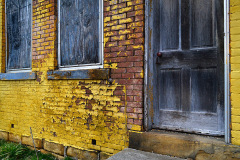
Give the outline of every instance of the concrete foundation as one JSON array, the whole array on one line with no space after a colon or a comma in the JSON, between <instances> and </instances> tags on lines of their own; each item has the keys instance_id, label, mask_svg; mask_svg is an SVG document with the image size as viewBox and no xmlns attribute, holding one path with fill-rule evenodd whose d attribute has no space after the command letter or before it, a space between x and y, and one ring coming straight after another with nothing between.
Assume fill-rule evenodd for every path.
<instances>
[{"instance_id":1,"label":"concrete foundation","mask_svg":"<svg viewBox=\"0 0 240 160\"><path fill-rule=\"evenodd\" d=\"M190 134L170 132L160 131L154 131L150 132L142 132L138 133L134 132L130 133L130 148L133 148L139 150L160 154L178 157L183 158L190 158L199 160L206 159L210 160L213 159L229 160L232 159L240 159L240 147L233 145L229 145L225 143L223 138L210 137L206 136L202 136Z\"/></svg>"}]
</instances>

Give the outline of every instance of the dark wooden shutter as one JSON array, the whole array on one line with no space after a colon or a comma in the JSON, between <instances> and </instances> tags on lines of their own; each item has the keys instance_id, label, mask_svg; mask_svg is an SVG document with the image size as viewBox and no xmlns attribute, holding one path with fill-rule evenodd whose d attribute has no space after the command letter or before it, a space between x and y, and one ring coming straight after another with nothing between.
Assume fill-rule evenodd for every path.
<instances>
[{"instance_id":1,"label":"dark wooden shutter","mask_svg":"<svg viewBox=\"0 0 240 160\"><path fill-rule=\"evenodd\" d=\"M7 70L24 69L30 69L31 67L31 22L32 12L31 5L32 1L30 0L7 0L6 3L7 28L7 41L8 53L7 66Z\"/></svg>"},{"instance_id":2,"label":"dark wooden shutter","mask_svg":"<svg viewBox=\"0 0 240 160\"><path fill-rule=\"evenodd\" d=\"M84 64L90 64L99 63L99 4L99 0L60 0L60 56L61 60L60 62L60 66L72 66Z\"/></svg>"}]
</instances>

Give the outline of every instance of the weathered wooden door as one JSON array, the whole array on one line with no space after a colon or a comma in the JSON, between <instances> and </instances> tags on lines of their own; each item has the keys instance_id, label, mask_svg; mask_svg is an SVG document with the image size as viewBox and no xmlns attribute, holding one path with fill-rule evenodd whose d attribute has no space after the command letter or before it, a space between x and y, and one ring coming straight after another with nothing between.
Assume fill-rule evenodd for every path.
<instances>
[{"instance_id":1,"label":"weathered wooden door","mask_svg":"<svg viewBox=\"0 0 240 160\"><path fill-rule=\"evenodd\" d=\"M223 5L221 0L154 0L150 2L148 29L150 62L149 64L152 91L153 95L152 103L153 107L153 113L151 118L152 128L165 129L216 135L222 135L224 130L223 101L223 19Z\"/></svg>"}]
</instances>

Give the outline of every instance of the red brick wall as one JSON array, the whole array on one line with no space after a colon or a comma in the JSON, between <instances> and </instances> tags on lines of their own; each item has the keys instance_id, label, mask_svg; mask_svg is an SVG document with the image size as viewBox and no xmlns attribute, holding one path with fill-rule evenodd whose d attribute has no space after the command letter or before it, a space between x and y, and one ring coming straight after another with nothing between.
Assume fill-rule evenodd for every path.
<instances>
[{"instance_id":1,"label":"red brick wall","mask_svg":"<svg viewBox=\"0 0 240 160\"><path fill-rule=\"evenodd\" d=\"M56 69L57 65L57 55L56 57L57 49L57 0L33 0L33 15L32 22L33 20L32 37L32 65L33 71L50 70ZM47 63L47 64L43 66L42 63Z\"/></svg>"},{"instance_id":2,"label":"red brick wall","mask_svg":"<svg viewBox=\"0 0 240 160\"><path fill-rule=\"evenodd\" d=\"M112 69L111 73L111 77L118 83L126 87L126 95L127 103L125 108L124 104L120 109L123 113L125 109L128 116L128 129L137 130L142 130L143 118L143 82L144 46L144 0L105 0L104 5L104 17L105 21L104 28L105 40L107 40L104 50L104 62L108 64L115 64L116 68ZM122 90L122 88L118 88L120 89L115 91L115 95L122 96L122 99L124 99L125 94Z\"/></svg>"}]
</instances>

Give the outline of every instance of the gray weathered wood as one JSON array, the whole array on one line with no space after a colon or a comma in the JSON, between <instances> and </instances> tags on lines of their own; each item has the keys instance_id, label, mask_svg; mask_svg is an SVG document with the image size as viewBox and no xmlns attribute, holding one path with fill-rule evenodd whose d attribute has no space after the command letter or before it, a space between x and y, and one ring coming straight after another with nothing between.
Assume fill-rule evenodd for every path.
<instances>
[{"instance_id":1,"label":"gray weathered wood","mask_svg":"<svg viewBox=\"0 0 240 160\"><path fill-rule=\"evenodd\" d=\"M32 25L31 21L32 13L31 5L32 1L30 0L7 0L6 3L7 33L7 42L8 51L7 66L7 70L20 69L27 69L31 68L31 31Z\"/></svg>"},{"instance_id":2,"label":"gray weathered wood","mask_svg":"<svg viewBox=\"0 0 240 160\"><path fill-rule=\"evenodd\" d=\"M100 50L99 45L99 0L60 0L60 51L61 59L60 66L71 66L85 64L89 64L100 63L99 58L99 54Z\"/></svg>"},{"instance_id":3,"label":"gray weathered wood","mask_svg":"<svg viewBox=\"0 0 240 160\"><path fill-rule=\"evenodd\" d=\"M159 112L159 117L155 122L154 120L153 128L159 129L163 129L179 131L190 132L201 134L221 135L225 133L224 132L219 130L218 118L217 114L212 113L194 112L188 112L182 111L184 112L161 110ZM169 119L171 120L169 123Z\"/></svg>"},{"instance_id":4,"label":"gray weathered wood","mask_svg":"<svg viewBox=\"0 0 240 160\"><path fill-rule=\"evenodd\" d=\"M190 9L190 15L191 15L190 19L191 23L191 32L190 30L191 36L191 48L196 48L213 47L214 45L214 36L215 38L214 30L216 30L214 23L215 23L214 19L215 17L214 6L215 8L214 1L215 0L191 0Z\"/></svg>"},{"instance_id":5,"label":"gray weathered wood","mask_svg":"<svg viewBox=\"0 0 240 160\"><path fill-rule=\"evenodd\" d=\"M161 51L168 50L178 50L180 41L179 40L179 34L181 34L179 25L180 23L180 19L179 0L161 0L160 3L160 19L161 23L159 24L158 28L160 28L160 36L161 44L160 42L161 50Z\"/></svg>"},{"instance_id":6,"label":"gray weathered wood","mask_svg":"<svg viewBox=\"0 0 240 160\"><path fill-rule=\"evenodd\" d=\"M19 72L15 73L0 73L0 80L4 80L9 81L14 80L12 81L21 80L35 80L37 75L36 74L35 72Z\"/></svg>"},{"instance_id":7,"label":"gray weathered wood","mask_svg":"<svg viewBox=\"0 0 240 160\"><path fill-rule=\"evenodd\" d=\"M158 93L159 99L158 97L159 103L159 108L165 110L180 110L181 104L181 81L181 70L158 70ZM157 116L156 114L155 116ZM169 96L170 95L172 96Z\"/></svg>"},{"instance_id":8,"label":"gray weathered wood","mask_svg":"<svg viewBox=\"0 0 240 160\"><path fill-rule=\"evenodd\" d=\"M146 47L148 45L147 49L148 61L147 66L148 70L148 86L147 90L149 95L148 104L148 129L153 128L176 130L191 132L196 132L205 134L222 135L224 123L223 114L223 105L222 101L223 91L222 84L223 50L222 39L223 41L223 19L220 18L223 11L223 5L217 0L177 0L173 1L159 0L153 0L148 2L150 6L147 5L149 13L147 28L148 34ZM162 58L156 55L158 51L162 52ZM167 21L166 17L174 16ZM175 42L171 41L171 38L174 38Z\"/></svg>"},{"instance_id":9,"label":"gray weathered wood","mask_svg":"<svg viewBox=\"0 0 240 160\"><path fill-rule=\"evenodd\" d=\"M213 113L217 113L217 84L218 80L217 79L216 68L211 68L213 69L192 69L190 73L191 81L191 89L190 87L191 95L191 111L196 112L202 112Z\"/></svg>"}]
</instances>

